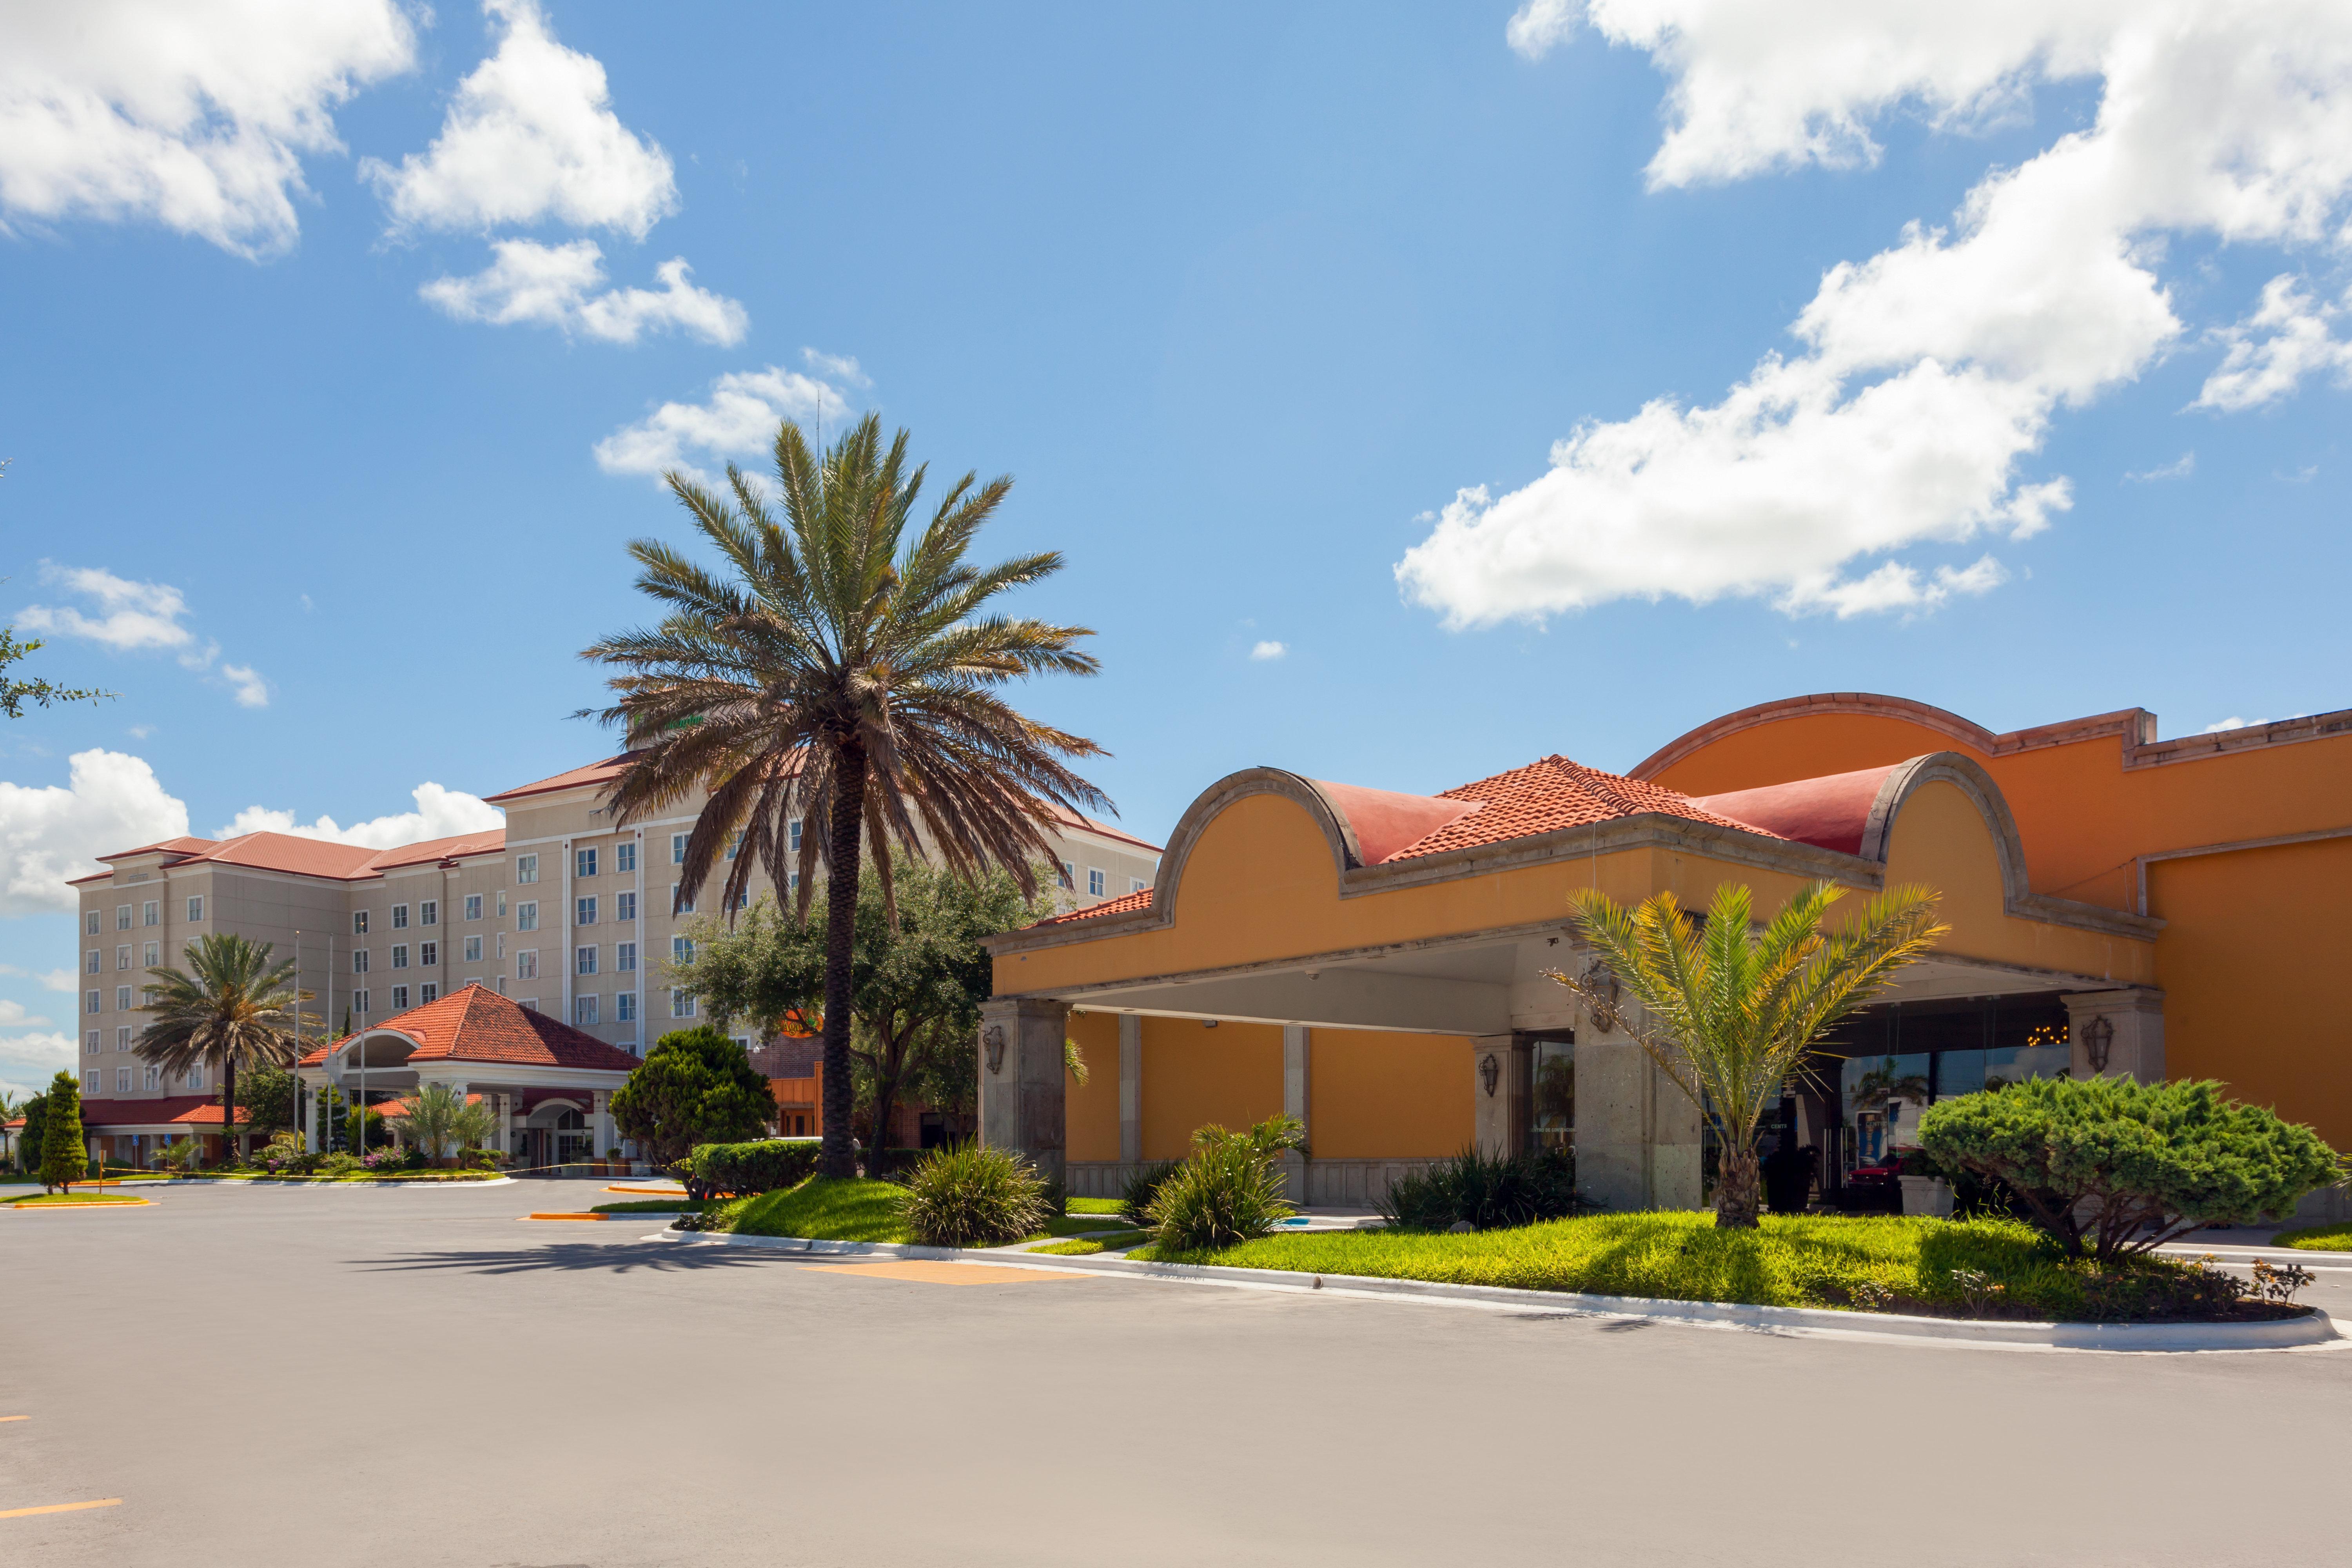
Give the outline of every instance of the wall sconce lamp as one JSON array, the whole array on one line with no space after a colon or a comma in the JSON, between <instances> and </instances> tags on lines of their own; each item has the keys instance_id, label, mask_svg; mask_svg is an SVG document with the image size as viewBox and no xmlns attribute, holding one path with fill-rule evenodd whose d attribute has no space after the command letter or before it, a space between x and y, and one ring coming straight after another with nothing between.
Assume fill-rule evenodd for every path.
<instances>
[{"instance_id":1,"label":"wall sconce lamp","mask_svg":"<svg viewBox=\"0 0 2352 1568\"><path fill-rule=\"evenodd\" d=\"M1495 1096L1497 1090L1501 1070L1498 1058L1494 1052L1488 1052L1482 1057L1478 1065L1478 1072L1485 1093L1490 1098Z\"/></svg>"},{"instance_id":2,"label":"wall sconce lamp","mask_svg":"<svg viewBox=\"0 0 2352 1568\"><path fill-rule=\"evenodd\" d=\"M2095 1017L2084 1026L2083 1032L2088 1063L2094 1074L2105 1072L2108 1063L2115 1030L2112 1020L2104 1015Z\"/></svg>"},{"instance_id":3,"label":"wall sconce lamp","mask_svg":"<svg viewBox=\"0 0 2352 1568\"><path fill-rule=\"evenodd\" d=\"M992 1076L1000 1074L1006 1048L1004 1031L1001 1025L991 1025L982 1034L988 1070Z\"/></svg>"}]
</instances>

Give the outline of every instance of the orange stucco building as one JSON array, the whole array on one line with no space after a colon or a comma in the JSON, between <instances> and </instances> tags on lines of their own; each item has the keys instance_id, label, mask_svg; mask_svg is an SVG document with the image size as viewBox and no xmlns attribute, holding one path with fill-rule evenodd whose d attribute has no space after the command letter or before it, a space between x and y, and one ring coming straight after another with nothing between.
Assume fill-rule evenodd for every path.
<instances>
[{"instance_id":1,"label":"orange stucco building","mask_svg":"<svg viewBox=\"0 0 2352 1568\"><path fill-rule=\"evenodd\" d=\"M1307 1154L1293 1161L1294 1189L1314 1203L1366 1203L1402 1170L1463 1147L1572 1146L1582 1186L1612 1208L1700 1204L1713 1159L1697 1116L1611 1016L1581 1006L1549 973L1588 965L1569 927L1569 892L1591 885L1629 902L1664 889L1698 906L1725 880L1748 882L1764 910L1814 878L1865 893L1895 881L1938 889L1951 934L1885 999L1840 1031L1816 1071L1793 1084L1769 1137L1813 1161L1822 1195L1900 1143L1927 1102L2011 1079L2061 1072L2209 1077L2352 1144L2352 1030L2315 978L2352 935L2352 712L2166 742L2141 710L2002 735L1904 699L1839 693L1768 704L1702 725L1621 777L1554 757L1431 796L1404 795L1253 769L1212 784L1179 822L1155 888L995 939L995 990L982 1025L982 1136L1064 1170L1074 1193L1112 1192L1138 1164L1179 1157L1200 1124L1240 1125L1286 1110L1307 1123ZM1094 1069L1082 1088L1063 1068L1063 1035L1077 1039Z\"/></svg>"}]
</instances>

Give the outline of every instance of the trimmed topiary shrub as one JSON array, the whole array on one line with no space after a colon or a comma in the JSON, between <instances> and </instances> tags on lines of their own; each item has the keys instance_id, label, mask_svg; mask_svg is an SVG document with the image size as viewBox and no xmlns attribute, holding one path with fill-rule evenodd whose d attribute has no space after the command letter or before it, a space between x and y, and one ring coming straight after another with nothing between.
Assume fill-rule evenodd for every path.
<instances>
[{"instance_id":1,"label":"trimmed topiary shrub","mask_svg":"<svg viewBox=\"0 0 2352 1568\"><path fill-rule=\"evenodd\" d=\"M1160 1255L1221 1248L1267 1235L1297 1211L1282 1198L1274 1163L1285 1150L1300 1146L1304 1131L1295 1118L1275 1117L1242 1134L1213 1124L1198 1129L1193 1136L1194 1153L1162 1181L1147 1211Z\"/></svg>"},{"instance_id":2,"label":"trimmed topiary shrub","mask_svg":"<svg viewBox=\"0 0 2352 1568\"><path fill-rule=\"evenodd\" d=\"M1143 1166L1129 1177L1124 1187L1119 1215L1138 1226L1149 1225L1148 1211L1160 1186L1180 1166L1181 1162L1164 1162Z\"/></svg>"},{"instance_id":3,"label":"trimmed topiary shrub","mask_svg":"<svg viewBox=\"0 0 2352 1568\"><path fill-rule=\"evenodd\" d=\"M47 1095L38 1177L47 1191L69 1191L72 1183L87 1180L89 1163L81 1118L79 1082L70 1071L58 1070Z\"/></svg>"},{"instance_id":4,"label":"trimmed topiary shrub","mask_svg":"<svg viewBox=\"0 0 2352 1568\"><path fill-rule=\"evenodd\" d=\"M934 1149L906 1173L898 1206L907 1231L920 1244L942 1247L990 1246L1020 1239L1044 1228L1057 1211L1049 1200L1047 1186L1028 1162L1002 1150L971 1144Z\"/></svg>"},{"instance_id":5,"label":"trimmed topiary shrub","mask_svg":"<svg viewBox=\"0 0 2352 1568\"><path fill-rule=\"evenodd\" d=\"M2002 1182L2069 1257L2095 1256L2104 1263L2145 1251L2206 1224L2244 1224L2288 1213L2305 1194L2342 1178L2341 1158L2307 1126L2284 1121L2269 1110L2228 1100L2215 1082L2187 1080L2145 1085L2127 1079L2036 1079L1937 1102L1921 1118L1921 1144L1935 1162Z\"/></svg>"},{"instance_id":6,"label":"trimmed topiary shrub","mask_svg":"<svg viewBox=\"0 0 2352 1568\"><path fill-rule=\"evenodd\" d=\"M689 1196L702 1201L722 1194L747 1196L797 1185L813 1173L820 1150L819 1140L799 1139L701 1144L671 1169L685 1184Z\"/></svg>"},{"instance_id":7,"label":"trimmed topiary shrub","mask_svg":"<svg viewBox=\"0 0 2352 1568\"><path fill-rule=\"evenodd\" d=\"M1573 1153L1546 1150L1508 1156L1489 1155L1474 1147L1398 1180L1373 1205L1395 1229L1442 1233L1461 1223L1479 1231L1523 1226L1588 1212L1591 1206L1577 1194Z\"/></svg>"}]
</instances>

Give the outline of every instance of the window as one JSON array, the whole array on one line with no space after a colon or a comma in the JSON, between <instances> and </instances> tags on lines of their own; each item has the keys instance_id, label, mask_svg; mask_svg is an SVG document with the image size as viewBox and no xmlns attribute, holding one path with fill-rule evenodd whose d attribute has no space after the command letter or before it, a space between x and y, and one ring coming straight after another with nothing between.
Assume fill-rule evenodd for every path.
<instances>
[{"instance_id":1,"label":"window","mask_svg":"<svg viewBox=\"0 0 2352 1568\"><path fill-rule=\"evenodd\" d=\"M118 971L128 970L131 966L131 945L122 944L116 949L117 965Z\"/></svg>"},{"instance_id":2,"label":"window","mask_svg":"<svg viewBox=\"0 0 2352 1568\"><path fill-rule=\"evenodd\" d=\"M419 944L419 966L425 968L434 968L439 965L438 942L425 942Z\"/></svg>"},{"instance_id":3,"label":"window","mask_svg":"<svg viewBox=\"0 0 2352 1568\"><path fill-rule=\"evenodd\" d=\"M205 917L205 899L201 896L191 896L186 900L186 920L191 922L201 922Z\"/></svg>"},{"instance_id":4,"label":"window","mask_svg":"<svg viewBox=\"0 0 2352 1568\"><path fill-rule=\"evenodd\" d=\"M681 884L671 884L671 892L674 914L692 914L695 908L693 900L685 894Z\"/></svg>"},{"instance_id":5,"label":"window","mask_svg":"<svg viewBox=\"0 0 2352 1568\"><path fill-rule=\"evenodd\" d=\"M116 1009L121 1010L128 1010L132 1006L131 987L125 985L116 987Z\"/></svg>"},{"instance_id":6,"label":"window","mask_svg":"<svg viewBox=\"0 0 2352 1568\"><path fill-rule=\"evenodd\" d=\"M184 1075L184 1082L187 1089L200 1091L205 1088L205 1069L199 1066L189 1068Z\"/></svg>"},{"instance_id":7,"label":"window","mask_svg":"<svg viewBox=\"0 0 2352 1568\"><path fill-rule=\"evenodd\" d=\"M538 953L536 950L523 950L516 953L516 978L522 980L532 980L538 977Z\"/></svg>"},{"instance_id":8,"label":"window","mask_svg":"<svg viewBox=\"0 0 2352 1568\"><path fill-rule=\"evenodd\" d=\"M633 973L636 968L636 944L633 942L616 943L615 952L614 969L616 973Z\"/></svg>"},{"instance_id":9,"label":"window","mask_svg":"<svg viewBox=\"0 0 2352 1568\"><path fill-rule=\"evenodd\" d=\"M574 873L576 878L587 878L598 875L598 850L593 847L575 849L575 863Z\"/></svg>"},{"instance_id":10,"label":"window","mask_svg":"<svg viewBox=\"0 0 2352 1568\"><path fill-rule=\"evenodd\" d=\"M1145 879L1130 878L1130 894L1140 893L1147 890L1150 885Z\"/></svg>"},{"instance_id":11,"label":"window","mask_svg":"<svg viewBox=\"0 0 2352 1568\"><path fill-rule=\"evenodd\" d=\"M365 973L369 972L369 953L367 949L354 950L352 956L352 973Z\"/></svg>"},{"instance_id":12,"label":"window","mask_svg":"<svg viewBox=\"0 0 2352 1568\"><path fill-rule=\"evenodd\" d=\"M674 865L685 864L688 837L688 834L673 834L670 840L671 860Z\"/></svg>"},{"instance_id":13,"label":"window","mask_svg":"<svg viewBox=\"0 0 2352 1568\"><path fill-rule=\"evenodd\" d=\"M87 993L87 1012L93 1015L101 1012L101 992L93 988Z\"/></svg>"},{"instance_id":14,"label":"window","mask_svg":"<svg viewBox=\"0 0 2352 1568\"><path fill-rule=\"evenodd\" d=\"M495 934L495 957L501 962L505 958L507 949L506 933L499 932Z\"/></svg>"},{"instance_id":15,"label":"window","mask_svg":"<svg viewBox=\"0 0 2352 1568\"><path fill-rule=\"evenodd\" d=\"M158 1089L161 1075L158 1068L151 1064L143 1068L142 1088L151 1091Z\"/></svg>"},{"instance_id":16,"label":"window","mask_svg":"<svg viewBox=\"0 0 2352 1568\"><path fill-rule=\"evenodd\" d=\"M1088 896L1101 899L1107 895L1107 874L1102 869L1095 868L1087 868Z\"/></svg>"},{"instance_id":17,"label":"window","mask_svg":"<svg viewBox=\"0 0 2352 1568\"><path fill-rule=\"evenodd\" d=\"M127 904L117 908L116 930L127 930L131 928L131 906Z\"/></svg>"},{"instance_id":18,"label":"window","mask_svg":"<svg viewBox=\"0 0 2352 1568\"><path fill-rule=\"evenodd\" d=\"M127 1051L132 1048L132 1038L133 1031L131 1026L126 1026L118 1027L116 1047L120 1051Z\"/></svg>"},{"instance_id":19,"label":"window","mask_svg":"<svg viewBox=\"0 0 2352 1568\"><path fill-rule=\"evenodd\" d=\"M143 959L143 966L151 969L158 966L160 962L160 943L152 941L144 943Z\"/></svg>"},{"instance_id":20,"label":"window","mask_svg":"<svg viewBox=\"0 0 2352 1568\"><path fill-rule=\"evenodd\" d=\"M499 919L505 919L508 913L507 894L503 889L496 894L496 914Z\"/></svg>"},{"instance_id":21,"label":"window","mask_svg":"<svg viewBox=\"0 0 2352 1568\"><path fill-rule=\"evenodd\" d=\"M744 837L743 832L738 831L730 834L725 844L724 858L730 861L736 859Z\"/></svg>"},{"instance_id":22,"label":"window","mask_svg":"<svg viewBox=\"0 0 2352 1568\"><path fill-rule=\"evenodd\" d=\"M518 998L518 1005L527 1010L536 1012L540 1010L538 999L534 997Z\"/></svg>"},{"instance_id":23,"label":"window","mask_svg":"<svg viewBox=\"0 0 2352 1568\"><path fill-rule=\"evenodd\" d=\"M692 939L677 935L672 942L672 962L677 963L688 963L694 960L695 945Z\"/></svg>"},{"instance_id":24,"label":"window","mask_svg":"<svg viewBox=\"0 0 2352 1568\"><path fill-rule=\"evenodd\" d=\"M369 916L367 910L359 910L352 913L352 931L354 935L367 935Z\"/></svg>"},{"instance_id":25,"label":"window","mask_svg":"<svg viewBox=\"0 0 2352 1568\"><path fill-rule=\"evenodd\" d=\"M86 1037L86 1053L94 1056L100 1054L101 1036L99 1030L89 1030Z\"/></svg>"},{"instance_id":26,"label":"window","mask_svg":"<svg viewBox=\"0 0 2352 1568\"><path fill-rule=\"evenodd\" d=\"M391 910L391 927L395 930L405 929L409 923L409 907L405 904L394 904Z\"/></svg>"},{"instance_id":27,"label":"window","mask_svg":"<svg viewBox=\"0 0 2352 1568\"><path fill-rule=\"evenodd\" d=\"M614 868L617 874L632 874L636 870L637 847L634 842L621 842L614 847Z\"/></svg>"},{"instance_id":28,"label":"window","mask_svg":"<svg viewBox=\"0 0 2352 1568\"><path fill-rule=\"evenodd\" d=\"M427 982L419 984L420 1004L429 1004L438 999L440 987L437 983Z\"/></svg>"},{"instance_id":29,"label":"window","mask_svg":"<svg viewBox=\"0 0 2352 1568\"><path fill-rule=\"evenodd\" d=\"M515 907L516 928L518 931L530 931L538 930L538 903L534 901L518 903Z\"/></svg>"},{"instance_id":30,"label":"window","mask_svg":"<svg viewBox=\"0 0 2352 1568\"><path fill-rule=\"evenodd\" d=\"M592 925L597 923L597 900L592 896L575 900L575 925Z\"/></svg>"},{"instance_id":31,"label":"window","mask_svg":"<svg viewBox=\"0 0 2352 1568\"><path fill-rule=\"evenodd\" d=\"M582 975L592 975L597 973L598 948L593 945L578 947L575 951L575 973Z\"/></svg>"},{"instance_id":32,"label":"window","mask_svg":"<svg viewBox=\"0 0 2352 1568\"><path fill-rule=\"evenodd\" d=\"M465 896L463 907L465 920L471 921L481 920L483 911L483 900L481 895L477 894Z\"/></svg>"},{"instance_id":33,"label":"window","mask_svg":"<svg viewBox=\"0 0 2352 1568\"><path fill-rule=\"evenodd\" d=\"M599 998L593 994L584 994L574 997L574 1024L583 1026L594 1026L599 1023Z\"/></svg>"},{"instance_id":34,"label":"window","mask_svg":"<svg viewBox=\"0 0 2352 1568\"><path fill-rule=\"evenodd\" d=\"M616 1022L628 1022L635 1019L635 995L629 992L621 992L614 995L614 1017Z\"/></svg>"},{"instance_id":35,"label":"window","mask_svg":"<svg viewBox=\"0 0 2352 1568\"><path fill-rule=\"evenodd\" d=\"M515 879L519 885L535 884L539 879L539 856L533 855L517 856Z\"/></svg>"},{"instance_id":36,"label":"window","mask_svg":"<svg viewBox=\"0 0 2352 1568\"><path fill-rule=\"evenodd\" d=\"M438 900L424 900L419 903L419 925L428 927L436 926L438 922Z\"/></svg>"},{"instance_id":37,"label":"window","mask_svg":"<svg viewBox=\"0 0 2352 1568\"><path fill-rule=\"evenodd\" d=\"M146 900L142 907L142 925L148 927L154 927L160 924L160 900Z\"/></svg>"},{"instance_id":38,"label":"window","mask_svg":"<svg viewBox=\"0 0 2352 1568\"><path fill-rule=\"evenodd\" d=\"M1076 891L1076 868L1074 862L1063 861L1059 863L1059 881L1062 888L1067 890Z\"/></svg>"},{"instance_id":39,"label":"window","mask_svg":"<svg viewBox=\"0 0 2352 1568\"><path fill-rule=\"evenodd\" d=\"M480 935L469 935L465 938L463 946L464 961L467 963L478 963L483 959L483 941Z\"/></svg>"},{"instance_id":40,"label":"window","mask_svg":"<svg viewBox=\"0 0 2352 1568\"><path fill-rule=\"evenodd\" d=\"M87 1069L83 1075L83 1091L85 1095L94 1097L100 1092L100 1074L99 1069Z\"/></svg>"},{"instance_id":41,"label":"window","mask_svg":"<svg viewBox=\"0 0 2352 1568\"><path fill-rule=\"evenodd\" d=\"M395 1012L404 1011L409 1006L409 987L404 984L392 986L390 992L391 1000L390 1005Z\"/></svg>"},{"instance_id":42,"label":"window","mask_svg":"<svg viewBox=\"0 0 2352 1568\"><path fill-rule=\"evenodd\" d=\"M635 892L623 892L616 895L615 905L615 918L617 921L627 922L635 921L637 897Z\"/></svg>"},{"instance_id":43,"label":"window","mask_svg":"<svg viewBox=\"0 0 2352 1568\"><path fill-rule=\"evenodd\" d=\"M88 910L85 919L86 933L95 935L100 931L100 913L97 909Z\"/></svg>"},{"instance_id":44,"label":"window","mask_svg":"<svg viewBox=\"0 0 2352 1568\"><path fill-rule=\"evenodd\" d=\"M497 994L502 996L507 995L507 977L502 973L493 976L493 982Z\"/></svg>"},{"instance_id":45,"label":"window","mask_svg":"<svg viewBox=\"0 0 2352 1568\"><path fill-rule=\"evenodd\" d=\"M798 854L802 848L803 824L801 819L791 819L788 824L788 848L791 853Z\"/></svg>"},{"instance_id":46,"label":"window","mask_svg":"<svg viewBox=\"0 0 2352 1568\"><path fill-rule=\"evenodd\" d=\"M409 950L408 944L394 944L391 948L391 966L394 971L408 968Z\"/></svg>"},{"instance_id":47,"label":"window","mask_svg":"<svg viewBox=\"0 0 2352 1568\"><path fill-rule=\"evenodd\" d=\"M92 974L100 973L102 966L102 949L92 949L88 951L86 958L86 973Z\"/></svg>"},{"instance_id":48,"label":"window","mask_svg":"<svg viewBox=\"0 0 2352 1568\"><path fill-rule=\"evenodd\" d=\"M128 1066L119 1066L116 1070L115 1089L117 1093L128 1093L132 1090L133 1068Z\"/></svg>"},{"instance_id":49,"label":"window","mask_svg":"<svg viewBox=\"0 0 2352 1568\"><path fill-rule=\"evenodd\" d=\"M352 993L351 1005L354 1012L364 1015L371 1011L370 992L365 989L358 989Z\"/></svg>"},{"instance_id":50,"label":"window","mask_svg":"<svg viewBox=\"0 0 2352 1568\"><path fill-rule=\"evenodd\" d=\"M670 994L670 1010L672 1018L688 1018L695 1016L695 997L691 993L681 990L671 990Z\"/></svg>"}]
</instances>

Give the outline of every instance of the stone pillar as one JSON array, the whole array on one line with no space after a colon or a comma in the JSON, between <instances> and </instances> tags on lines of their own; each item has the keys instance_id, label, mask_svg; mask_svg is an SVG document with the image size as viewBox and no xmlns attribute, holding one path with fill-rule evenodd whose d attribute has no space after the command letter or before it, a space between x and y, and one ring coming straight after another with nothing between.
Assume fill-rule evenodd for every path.
<instances>
[{"instance_id":1,"label":"stone pillar","mask_svg":"<svg viewBox=\"0 0 2352 1568\"><path fill-rule=\"evenodd\" d=\"M320 1105L324 1102L320 1089L298 1079L298 1117L303 1138L303 1148L306 1154L318 1152L317 1125Z\"/></svg>"},{"instance_id":2,"label":"stone pillar","mask_svg":"<svg viewBox=\"0 0 2352 1568\"><path fill-rule=\"evenodd\" d=\"M1004 999L983 1003L981 1033L979 1103L982 1142L1026 1156L1050 1184L1066 1184L1066 1043L1068 1005L1055 999Z\"/></svg>"},{"instance_id":3,"label":"stone pillar","mask_svg":"<svg viewBox=\"0 0 2352 1568\"><path fill-rule=\"evenodd\" d=\"M1311 1043L1308 1026L1295 1024L1283 1026L1284 1072L1284 1115L1296 1119L1307 1131L1309 1146L1308 1152L1287 1151L1281 1159L1285 1198L1296 1205L1310 1202L1308 1156L1311 1152Z\"/></svg>"},{"instance_id":4,"label":"stone pillar","mask_svg":"<svg viewBox=\"0 0 2352 1568\"><path fill-rule=\"evenodd\" d=\"M593 1090L591 1130L593 1144L590 1153L591 1160L602 1160L614 1142L612 1121L609 1110L610 1090Z\"/></svg>"},{"instance_id":5,"label":"stone pillar","mask_svg":"<svg viewBox=\"0 0 2352 1568\"><path fill-rule=\"evenodd\" d=\"M1119 1159L1123 1164L1133 1165L1142 1162L1142 1017L1134 1014L1122 1014L1118 1020L1119 1056L1118 1060Z\"/></svg>"},{"instance_id":6,"label":"stone pillar","mask_svg":"<svg viewBox=\"0 0 2352 1568\"><path fill-rule=\"evenodd\" d=\"M1612 1212L1697 1208L1704 1203L1701 1123L1698 1109L1637 1042L1621 1031L1595 1030L1589 1021L1578 1030L1575 1047L1577 1104L1573 1138L1580 1188L1591 1201Z\"/></svg>"},{"instance_id":7,"label":"stone pillar","mask_svg":"<svg viewBox=\"0 0 2352 1568\"><path fill-rule=\"evenodd\" d=\"M1474 1114L1474 1141L1477 1148L1491 1157L1506 1157L1521 1152L1529 1112L1532 1050L1529 1045L1510 1034L1472 1037L1470 1058Z\"/></svg>"},{"instance_id":8,"label":"stone pillar","mask_svg":"<svg viewBox=\"0 0 2352 1568\"><path fill-rule=\"evenodd\" d=\"M2150 1085L2165 1079L2163 993L2150 988L2132 987L2062 995L2070 1016L2071 1072L2076 1079L2096 1076L2127 1077ZM2105 1065L2092 1059L2105 1036Z\"/></svg>"}]
</instances>

